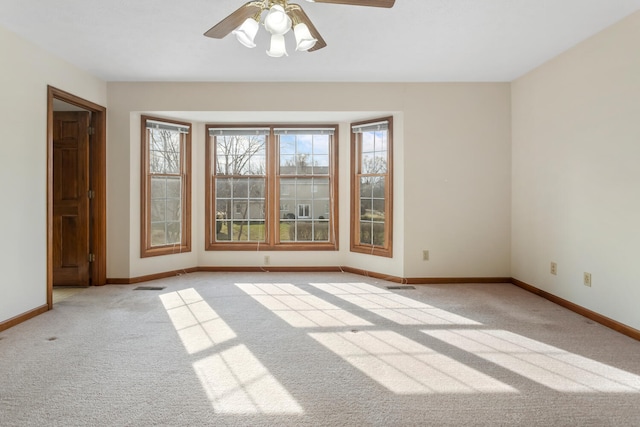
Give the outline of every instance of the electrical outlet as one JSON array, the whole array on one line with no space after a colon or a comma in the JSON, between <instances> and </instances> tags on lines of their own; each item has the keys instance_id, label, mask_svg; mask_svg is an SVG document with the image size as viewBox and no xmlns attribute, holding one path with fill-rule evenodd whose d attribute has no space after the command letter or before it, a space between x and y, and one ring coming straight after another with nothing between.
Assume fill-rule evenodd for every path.
<instances>
[{"instance_id":1,"label":"electrical outlet","mask_svg":"<svg viewBox=\"0 0 640 427\"><path fill-rule=\"evenodd\" d=\"M270 257L269 255L265 255L264 258L264 265L269 265L270 263Z\"/></svg>"},{"instance_id":2,"label":"electrical outlet","mask_svg":"<svg viewBox=\"0 0 640 427\"><path fill-rule=\"evenodd\" d=\"M592 286L592 280L591 273L585 272L584 273L584 285L590 287Z\"/></svg>"},{"instance_id":3,"label":"electrical outlet","mask_svg":"<svg viewBox=\"0 0 640 427\"><path fill-rule=\"evenodd\" d=\"M557 263L553 262L551 262L550 267L550 273L553 275L557 275Z\"/></svg>"},{"instance_id":4,"label":"electrical outlet","mask_svg":"<svg viewBox=\"0 0 640 427\"><path fill-rule=\"evenodd\" d=\"M423 250L423 259L424 261L428 261L429 259L429 251L427 250Z\"/></svg>"}]
</instances>

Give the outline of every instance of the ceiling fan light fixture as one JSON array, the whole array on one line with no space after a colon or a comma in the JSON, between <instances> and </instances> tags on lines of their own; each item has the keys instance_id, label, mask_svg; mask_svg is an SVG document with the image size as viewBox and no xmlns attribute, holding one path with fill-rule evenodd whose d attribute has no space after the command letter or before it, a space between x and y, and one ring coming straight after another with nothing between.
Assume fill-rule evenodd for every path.
<instances>
[{"instance_id":1,"label":"ceiling fan light fixture","mask_svg":"<svg viewBox=\"0 0 640 427\"><path fill-rule=\"evenodd\" d=\"M259 27L259 23L253 18L247 18L243 23L243 24L232 32L240 43L248 48L252 48L256 47L254 40L258 31Z\"/></svg>"},{"instance_id":2,"label":"ceiling fan light fixture","mask_svg":"<svg viewBox=\"0 0 640 427\"><path fill-rule=\"evenodd\" d=\"M316 44L317 40L312 36L308 27L305 23L299 23L294 27L294 31L296 42L296 51L306 51L312 48Z\"/></svg>"},{"instance_id":3,"label":"ceiling fan light fixture","mask_svg":"<svg viewBox=\"0 0 640 427\"><path fill-rule=\"evenodd\" d=\"M266 52L269 56L273 57L277 57L288 56L286 51L285 40L284 35L278 34L273 34L271 37L270 49Z\"/></svg>"},{"instance_id":4,"label":"ceiling fan light fixture","mask_svg":"<svg viewBox=\"0 0 640 427\"><path fill-rule=\"evenodd\" d=\"M292 21L281 5L277 4L272 6L264 20L264 25L267 31L269 31L273 35L284 35L291 29Z\"/></svg>"},{"instance_id":5,"label":"ceiling fan light fixture","mask_svg":"<svg viewBox=\"0 0 640 427\"><path fill-rule=\"evenodd\" d=\"M251 48L256 47L255 39L260 25L264 25L265 29L271 36L271 46L267 52L270 56L279 57L287 55L283 36L293 29L295 34L296 51L315 51L325 48L327 44L303 9L299 4L288 3L293 0L249 0L203 34L207 37L221 39L232 33L236 36L239 42L245 46ZM396 0L306 0L307 2L328 3L370 7L389 8L394 6Z\"/></svg>"}]
</instances>

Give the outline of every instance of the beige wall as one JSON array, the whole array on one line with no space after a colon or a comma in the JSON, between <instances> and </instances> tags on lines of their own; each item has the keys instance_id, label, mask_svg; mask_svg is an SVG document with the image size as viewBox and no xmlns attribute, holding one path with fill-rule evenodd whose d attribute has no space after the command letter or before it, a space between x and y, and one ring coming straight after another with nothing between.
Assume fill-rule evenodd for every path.
<instances>
[{"instance_id":1,"label":"beige wall","mask_svg":"<svg viewBox=\"0 0 640 427\"><path fill-rule=\"evenodd\" d=\"M405 277L510 277L510 183L511 179L510 116L510 90L507 84L430 84L411 86L405 101L405 155L404 170L405 216ZM422 259L422 250L429 250L430 260L426 263Z\"/></svg>"},{"instance_id":2,"label":"beige wall","mask_svg":"<svg viewBox=\"0 0 640 427\"><path fill-rule=\"evenodd\" d=\"M46 143L47 85L51 85L101 105L106 105L106 84L86 73L56 58L0 27L0 57L3 61L0 76L0 126L3 130L1 141L3 153L0 157L0 180L2 191L0 222L2 226L2 244L0 248L0 322L46 304Z\"/></svg>"},{"instance_id":3,"label":"beige wall","mask_svg":"<svg viewBox=\"0 0 640 427\"><path fill-rule=\"evenodd\" d=\"M203 239L204 221L204 122L246 121L255 123L269 120L309 122L317 120L340 124L340 252L269 252L272 266L345 265L396 276L439 277L509 276L510 210L510 89L508 84L340 84L110 83L108 87L109 101L109 164L119 166L110 168L108 222L108 277L132 277L194 266L261 266L265 253L247 252L205 252ZM140 144L139 119L141 112L195 121L193 140L193 216L194 248L193 253L146 259L139 259L139 204ZM394 115L395 132L394 257L390 259L349 253L349 121ZM423 249L430 250L431 260L425 263L421 258Z\"/></svg>"},{"instance_id":4,"label":"beige wall","mask_svg":"<svg viewBox=\"0 0 640 427\"><path fill-rule=\"evenodd\" d=\"M640 28L640 11L514 82L512 87L513 109L512 275L516 278L640 330L640 261L640 166ZM583 272L592 273L592 287L583 286ZM558 262L558 276L550 275L550 261Z\"/></svg>"}]
</instances>

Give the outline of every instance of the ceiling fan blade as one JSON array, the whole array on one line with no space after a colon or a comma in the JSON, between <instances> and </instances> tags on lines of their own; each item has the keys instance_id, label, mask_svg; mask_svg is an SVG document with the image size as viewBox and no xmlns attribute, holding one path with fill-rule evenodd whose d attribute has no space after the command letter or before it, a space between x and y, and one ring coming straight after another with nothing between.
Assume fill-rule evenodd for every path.
<instances>
[{"instance_id":1,"label":"ceiling fan blade","mask_svg":"<svg viewBox=\"0 0 640 427\"><path fill-rule=\"evenodd\" d=\"M311 21L309 17L299 5L290 3L287 8L287 12L296 20L307 25L311 34L317 41L315 45L307 51L310 52L315 51L323 48L327 46L327 44Z\"/></svg>"},{"instance_id":2,"label":"ceiling fan blade","mask_svg":"<svg viewBox=\"0 0 640 427\"><path fill-rule=\"evenodd\" d=\"M246 19L251 17L262 11L262 2L251 1L245 4L228 16L206 32L204 34L205 36L219 39L223 38L243 23Z\"/></svg>"},{"instance_id":3,"label":"ceiling fan blade","mask_svg":"<svg viewBox=\"0 0 640 427\"><path fill-rule=\"evenodd\" d=\"M342 4L347 5L366 6L375 7L390 8L394 6L395 0L306 0L312 2L323 3Z\"/></svg>"}]
</instances>

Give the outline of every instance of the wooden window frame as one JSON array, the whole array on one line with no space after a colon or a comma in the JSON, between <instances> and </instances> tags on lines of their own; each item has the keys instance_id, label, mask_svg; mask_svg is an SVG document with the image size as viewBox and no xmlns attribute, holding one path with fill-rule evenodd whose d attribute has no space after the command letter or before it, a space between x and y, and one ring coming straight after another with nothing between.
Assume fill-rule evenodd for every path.
<instances>
[{"instance_id":1,"label":"wooden window frame","mask_svg":"<svg viewBox=\"0 0 640 427\"><path fill-rule=\"evenodd\" d=\"M140 251L141 258L188 252L191 252L191 141L192 127L190 123L174 120L142 115L141 120L141 209L140 222L141 226ZM151 179L152 175L149 171L149 143L146 123L150 120L175 125L187 127L190 132L182 135L180 159L181 160L180 173L182 180L182 188L181 209L182 213L181 224L181 242L179 243L156 246L151 246Z\"/></svg>"},{"instance_id":2,"label":"wooden window frame","mask_svg":"<svg viewBox=\"0 0 640 427\"><path fill-rule=\"evenodd\" d=\"M339 129L338 125L298 124L293 125L269 124L208 124L206 128L205 137L206 141L205 148L205 251L254 251L258 250L281 251L335 251L339 250L338 239L339 234L338 219L338 133ZM215 214L216 210L215 177L213 167L215 163L215 152L212 138L209 134L209 130L218 128L231 129L269 128L266 150L265 221L265 240L261 242L236 242L216 241L215 234ZM329 156L329 202L330 206L329 231L328 241L313 242L309 241L280 241L280 209L281 205L280 194L279 151L278 136L274 134L274 129L290 128L295 129L314 129L319 127L330 129L334 131L330 141ZM295 178L297 175L287 175L283 178Z\"/></svg>"},{"instance_id":3,"label":"wooden window frame","mask_svg":"<svg viewBox=\"0 0 640 427\"><path fill-rule=\"evenodd\" d=\"M391 258L393 255L393 117L386 117L352 123L351 134L351 220L350 247L351 252L373 255ZM385 222L384 220L385 234L384 245L364 244L360 242L360 208L361 204L360 191L360 161L362 152L361 135L353 132L352 128L355 126L360 126L384 121L388 122L387 139L388 144L387 155L387 169L386 174L379 174L385 176Z\"/></svg>"}]
</instances>

